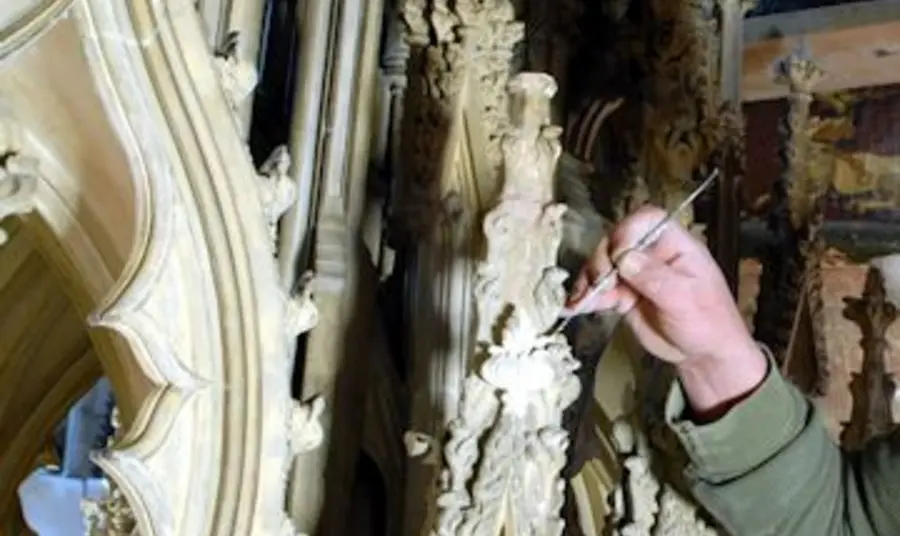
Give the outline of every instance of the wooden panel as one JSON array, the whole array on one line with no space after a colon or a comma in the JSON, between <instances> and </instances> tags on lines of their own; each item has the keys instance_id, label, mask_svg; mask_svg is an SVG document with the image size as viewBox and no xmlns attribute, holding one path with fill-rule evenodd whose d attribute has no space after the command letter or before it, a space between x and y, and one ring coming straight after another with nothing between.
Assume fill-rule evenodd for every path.
<instances>
[{"instance_id":1,"label":"wooden panel","mask_svg":"<svg viewBox=\"0 0 900 536\"><path fill-rule=\"evenodd\" d=\"M830 7L749 19L745 23L744 71L742 89L744 101L757 101L783 97L788 89L775 81L774 70L776 63L797 48L803 39L813 56L829 75L816 90L824 92L853 88L887 85L900 82L900 2L893 0L883 0L875 2L861 2L845 6Z\"/></svg>"}]
</instances>

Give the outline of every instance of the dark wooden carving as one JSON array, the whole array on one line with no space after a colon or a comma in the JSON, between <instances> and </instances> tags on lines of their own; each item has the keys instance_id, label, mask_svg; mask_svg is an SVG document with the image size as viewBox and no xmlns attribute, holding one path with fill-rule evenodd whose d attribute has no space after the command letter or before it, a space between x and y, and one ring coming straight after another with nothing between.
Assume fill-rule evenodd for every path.
<instances>
[{"instance_id":1,"label":"dark wooden carving","mask_svg":"<svg viewBox=\"0 0 900 536\"><path fill-rule=\"evenodd\" d=\"M896 306L887 300L883 276L878 268L870 267L861 298L845 298L846 307L844 313L846 317L859 325L862 333L863 362L860 371L853 375L850 386L853 403L850 421L846 423L841 435L841 442L846 449L855 450L862 448L869 439L885 434L893 428L892 407L895 390L894 380L886 372L886 361L889 345L885 335L891 324L896 320L898 313Z\"/></svg>"},{"instance_id":2,"label":"dark wooden carving","mask_svg":"<svg viewBox=\"0 0 900 536\"><path fill-rule=\"evenodd\" d=\"M810 359L814 361L815 374L804 374L800 383L806 392L822 394L827 380L827 357L825 353L821 293L821 263L824 245L818 233L824 221L824 186L809 173L809 161L811 157L810 110L813 86L822 78L822 71L801 53L790 56L784 63L783 78L791 85L790 111L781 124L782 146L780 154L782 161L782 173L773 186L768 224L772 239L764 254L759 296L754 324L756 337L768 345L789 377L792 370L809 370L807 363L791 363L795 352L806 351L796 359Z\"/></svg>"}]
</instances>

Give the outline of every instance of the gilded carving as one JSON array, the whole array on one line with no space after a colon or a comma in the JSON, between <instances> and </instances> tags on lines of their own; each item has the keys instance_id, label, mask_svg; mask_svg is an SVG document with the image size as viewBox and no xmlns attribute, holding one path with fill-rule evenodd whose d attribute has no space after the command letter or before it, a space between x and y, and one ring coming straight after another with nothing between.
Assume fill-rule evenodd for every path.
<instances>
[{"instance_id":1,"label":"gilded carving","mask_svg":"<svg viewBox=\"0 0 900 536\"><path fill-rule=\"evenodd\" d=\"M706 165L715 152L721 149L723 141L733 132L727 128L732 122L728 120L727 108L715 90L718 80L714 62L710 61L710 53L715 51L715 43L718 37L712 30L716 27L712 2L698 1L683 3L656 1L651 3L656 29L650 32L654 48L646 56L652 92L646 104L644 119L648 140L646 150L645 175L653 200L668 208L676 207L689 190L696 171ZM688 224L694 219L690 212L683 217L683 223Z\"/></svg>"}]
</instances>

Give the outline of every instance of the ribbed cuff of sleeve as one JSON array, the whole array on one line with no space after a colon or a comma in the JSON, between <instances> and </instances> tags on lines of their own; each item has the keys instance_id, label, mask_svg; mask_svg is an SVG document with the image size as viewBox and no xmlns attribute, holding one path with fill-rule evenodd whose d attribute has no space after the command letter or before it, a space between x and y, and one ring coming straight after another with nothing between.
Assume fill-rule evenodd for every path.
<instances>
[{"instance_id":1,"label":"ribbed cuff of sleeve","mask_svg":"<svg viewBox=\"0 0 900 536\"><path fill-rule=\"evenodd\" d=\"M665 419L681 442L693 463L688 469L689 475L711 482L721 482L743 474L759 466L778 452L800 432L808 419L810 405L790 383L782 377L770 353L766 351L769 362L769 370L766 378L753 394L733 407L721 418L711 423L699 425L687 420L688 404L680 382L674 381L666 402Z\"/></svg>"}]
</instances>

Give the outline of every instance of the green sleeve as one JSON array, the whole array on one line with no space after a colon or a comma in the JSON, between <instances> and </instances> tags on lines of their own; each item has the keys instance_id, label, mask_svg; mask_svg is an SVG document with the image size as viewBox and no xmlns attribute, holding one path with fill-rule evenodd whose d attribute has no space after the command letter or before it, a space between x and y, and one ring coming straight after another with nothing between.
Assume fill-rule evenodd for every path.
<instances>
[{"instance_id":1,"label":"green sleeve","mask_svg":"<svg viewBox=\"0 0 900 536\"><path fill-rule=\"evenodd\" d=\"M737 405L718 421L697 426L685 418L686 402L680 385L676 382L667 400L666 419L686 449L691 459L686 475L696 497L732 536L768 535L813 536L886 536L900 534L900 437L877 440L863 453L843 454L827 434L823 419L813 404L779 374L770 361L770 373L755 393Z\"/></svg>"}]
</instances>

